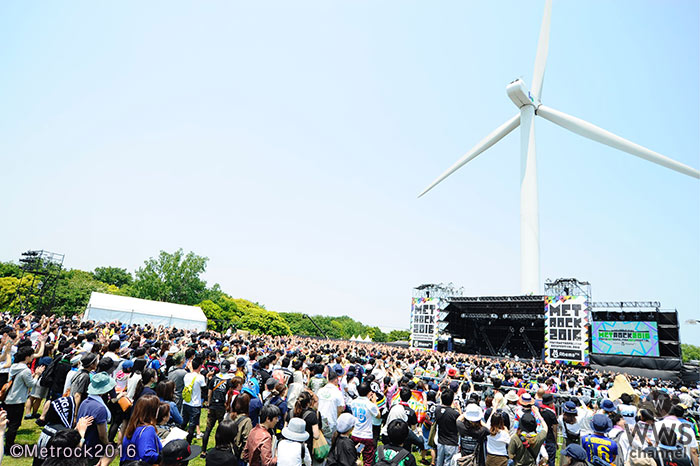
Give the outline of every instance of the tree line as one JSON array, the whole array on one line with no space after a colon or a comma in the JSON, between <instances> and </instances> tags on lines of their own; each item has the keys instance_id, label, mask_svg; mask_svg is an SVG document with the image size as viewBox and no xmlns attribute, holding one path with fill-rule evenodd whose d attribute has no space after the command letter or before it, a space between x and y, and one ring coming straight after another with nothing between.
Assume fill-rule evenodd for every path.
<instances>
[{"instance_id":1,"label":"tree line","mask_svg":"<svg viewBox=\"0 0 700 466\"><path fill-rule=\"evenodd\" d=\"M180 249L171 253L161 250L158 256L147 259L133 274L123 268L105 266L86 271L76 269L62 270L56 284L53 299L45 297L43 303L52 302L50 313L69 316L85 312L92 291L181 304L199 306L208 319L208 328L223 332L230 328L274 335L298 335L348 339L354 336L368 336L375 342L409 340L409 331L397 330L386 333L375 326L368 326L349 317L311 316L321 331L302 313L269 311L262 304L231 296L222 290L219 284L208 286L202 275L206 270L208 258ZM34 309L39 302L31 299L32 278L36 278L34 285L41 284L40 276L35 277L23 272L20 265L12 262L0 262L0 311L19 312L21 308ZM28 301L20 303L19 296L31 296Z\"/></svg>"}]
</instances>

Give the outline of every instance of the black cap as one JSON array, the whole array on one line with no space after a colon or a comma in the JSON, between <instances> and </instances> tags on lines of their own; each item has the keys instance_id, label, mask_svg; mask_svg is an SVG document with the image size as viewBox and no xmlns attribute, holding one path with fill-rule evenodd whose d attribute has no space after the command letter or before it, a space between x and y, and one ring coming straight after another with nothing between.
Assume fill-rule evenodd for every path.
<instances>
[{"instance_id":1,"label":"black cap","mask_svg":"<svg viewBox=\"0 0 700 466\"><path fill-rule=\"evenodd\" d=\"M164 464L168 464L180 462L189 461L199 456L202 450L200 446L194 445L191 446L186 440L182 439L172 440L165 445L162 450L161 455Z\"/></svg>"},{"instance_id":2,"label":"black cap","mask_svg":"<svg viewBox=\"0 0 700 466\"><path fill-rule=\"evenodd\" d=\"M521 418L519 425L521 430L528 433L536 431L537 424L536 420L533 414L529 413L524 413Z\"/></svg>"},{"instance_id":3,"label":"black cap","mask_svg":"<svg viewBox=\"0 0 700 466\"><path fill-rule=\"evenodd\" d=\"M552 393L545 393L542 397L542 402L547 405L549 405L553 402L554 398Z\"/></svg>"}]
</instances>

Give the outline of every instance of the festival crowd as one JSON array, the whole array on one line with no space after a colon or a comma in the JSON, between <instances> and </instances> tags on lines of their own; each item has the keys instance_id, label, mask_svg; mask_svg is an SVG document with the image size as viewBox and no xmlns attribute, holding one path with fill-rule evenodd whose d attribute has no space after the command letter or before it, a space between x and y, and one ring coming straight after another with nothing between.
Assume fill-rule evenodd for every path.
<instances>
[{"instance_id":1,"label":"festival crowd","mask_svg":"<svg viewBox=\"0 0 700 466\"><path fill-rule=\"evenodd\" d=\"M100 464L181 466L200 456L208 466L417 466L417 461L427 466L698 466L698 430L694 416L700 400L700 388L675 381L622 376L585 367L411 349L379 344L236 333L198 332L160 326L87 322L65 317L0 314L0 432L5 456L15 443L20 425L34 422L42 428L33 462L35 466L76 466ZM200 429L201 416L206 415L206 426Z\"/></svg>"}]
</instances>

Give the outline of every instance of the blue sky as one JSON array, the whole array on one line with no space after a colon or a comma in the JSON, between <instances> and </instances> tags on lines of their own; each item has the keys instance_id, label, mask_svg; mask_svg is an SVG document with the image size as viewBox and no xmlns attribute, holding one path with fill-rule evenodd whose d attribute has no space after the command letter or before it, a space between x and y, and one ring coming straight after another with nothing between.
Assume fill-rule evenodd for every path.
<instances>
[{"instance_id":1,"label":"blue sky","mask_svg":"<svg viewBox=\"0 0 700 466\"><path fill-rule=\"evenodd\" d=\"M519 134L510 135L418 201L417 194L470 147L517 111L505 94L505 85L520 76L530 85L543 2L421 2L417 1L273 2L74 2L5 2L0 5L0 189L3 224L0 234L0 260L16 260L25 249L42 248L65 253L67 267L88 269L107 264L135 270L145 258L181 247L210 257L206 280L219 283L232 295L262 302L270 309L351 316L381 326L407 328L412 287L425 282L455 282L470 295L516 294L519 290ZM593 300L660 300L665 308L677 308L682 320L700 317L700 182L585 139L538 118L536 129L539 177L542 278L575 277L592 282ZM542 103L583 119L696 168L700 166L700 58L697 1L555 2ZM698 327L682 328L683 341L700 344Z\"/></svg>"}]
</instances>

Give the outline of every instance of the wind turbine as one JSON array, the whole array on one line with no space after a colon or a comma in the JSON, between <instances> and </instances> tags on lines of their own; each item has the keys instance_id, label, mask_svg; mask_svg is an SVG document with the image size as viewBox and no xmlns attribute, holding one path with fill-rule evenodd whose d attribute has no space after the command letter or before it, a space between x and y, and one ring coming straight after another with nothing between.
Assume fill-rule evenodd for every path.
<instances>
[{"instance_id":1,"label":"wind turbine","mask_svg":"<svg viewBox=\"0 0 700 466\"><path fill-rule=\"evenodd\" d=\"M552 0L546 0L539 38L533 76L533 85L530 91L521 79L516 79L506 87L507 95L519 109L519 113L505 122L477 144L427 187L418 197L421 197L461 167L498 142L504 137L520 126L521 178L521 196L520 205L521 293L526 294L540 294L539 234L538 192L534 124L535 116L540 116L572 132L692 177L700 179L700 171L632 142L585 121L544 105L540 102L548 50Z\"/></svg>"}]
</instances>

